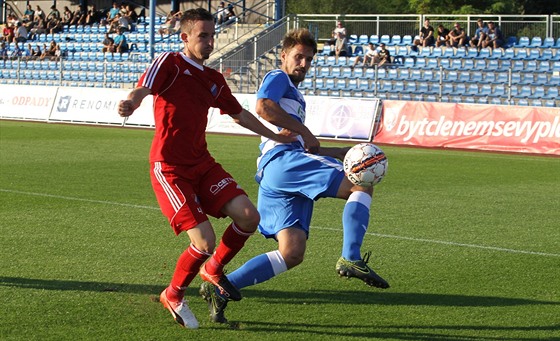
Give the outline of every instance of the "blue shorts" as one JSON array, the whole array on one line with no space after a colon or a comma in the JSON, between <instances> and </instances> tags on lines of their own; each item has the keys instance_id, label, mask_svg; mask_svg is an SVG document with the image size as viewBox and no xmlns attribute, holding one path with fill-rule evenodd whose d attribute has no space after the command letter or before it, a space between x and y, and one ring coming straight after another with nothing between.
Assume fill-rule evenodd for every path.
<instances>
[{"instance_id":1,"label":"blue shorts","mask_svg":"<svg viewBox=\"0 0 560 341\"><path fill-rule=\"evenodd\" d=\"M304 153L300 150L296 151L288 150L277 155L264 167L260 184L258 198L258 209L261 216L259 230L266 238L273 238L282 229L295 226L304 230L308 236L314 201L324 197L336 197L340 185L345 175L340 161L335 158Z\"/></svg>"}]
</instances>

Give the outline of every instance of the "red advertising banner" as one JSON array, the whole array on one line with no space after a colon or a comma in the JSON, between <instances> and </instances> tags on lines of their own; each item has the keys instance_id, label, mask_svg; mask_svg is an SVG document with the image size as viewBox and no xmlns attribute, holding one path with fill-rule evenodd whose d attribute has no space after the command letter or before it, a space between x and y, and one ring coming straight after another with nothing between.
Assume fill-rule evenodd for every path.
<instances>
[{"instance_id":1,"label":"red advertising banner","mask_svg":"<svg viewBox=\"0 0 560 341\"><path fill-rule=\"evenodd\" d=\"M434 147L460 148L499 151L560 155L560 108L513 106L504 106L426 102L384 101L382 117L379 129L374 141L380 143Z\"/></svg>"}]
</instances>

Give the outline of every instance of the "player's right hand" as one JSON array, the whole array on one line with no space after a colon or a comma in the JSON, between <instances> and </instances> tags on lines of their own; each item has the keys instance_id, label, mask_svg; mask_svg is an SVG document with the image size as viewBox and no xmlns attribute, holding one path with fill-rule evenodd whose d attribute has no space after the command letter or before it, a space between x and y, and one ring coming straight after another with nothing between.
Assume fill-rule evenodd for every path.
<instances>
[{"instance_id":1,"label":"player's right hand","mask_svg":"<svg viewBox=\"0 0 560 341\"><path fill-rule=\"evenodd\" d=\"M119 103L118 108L118 112L121 117L127 117L131 115L133 115L132 114L136 108L131 100L121 100Z\"/></svg>"}]
</instances>

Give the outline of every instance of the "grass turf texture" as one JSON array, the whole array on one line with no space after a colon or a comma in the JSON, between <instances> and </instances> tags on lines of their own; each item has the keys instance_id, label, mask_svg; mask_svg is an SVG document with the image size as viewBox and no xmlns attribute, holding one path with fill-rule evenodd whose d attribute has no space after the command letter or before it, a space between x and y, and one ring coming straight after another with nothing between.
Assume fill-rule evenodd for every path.
<instances>
[{"instance_id":1,"label":"grass turf texture","mask_svg":"<svg viewBox=\"0 0 560 341\"><path fill-rule=\"evenodd\" d=\"M0 121L0 297L0 340L173 340L177 339L216 340L349 340L372 339L399 340L526 340L559 339L560 293L560 158L383 146L390 163L388 175L376 189L370 225L362 251L373 250L371 265L393 285L388 291L371 288L356 280L339 279L333 268L340 254L342 236L340 218L344 201L328 199L317 202L304 264L268 282L244 289L244 300L230 304L226 313L233 326L211 324L207 317L206 303L196 294L201 280L197 277L188 290L189 304L202 325L197 331L181 329L157 301L160 291L168 284L176 259L188 242L186 235L175 237L158 208L149 183L147 157L153 131L115 128ZM253 179L258 138L212 135L207 138L212 152L255 200L257 187ZM276 243L255 235L228 267L231 271L253 256L276 248ZM228 221L212 220L218 235L222 233Z\"/></svg>"}]
</instances>

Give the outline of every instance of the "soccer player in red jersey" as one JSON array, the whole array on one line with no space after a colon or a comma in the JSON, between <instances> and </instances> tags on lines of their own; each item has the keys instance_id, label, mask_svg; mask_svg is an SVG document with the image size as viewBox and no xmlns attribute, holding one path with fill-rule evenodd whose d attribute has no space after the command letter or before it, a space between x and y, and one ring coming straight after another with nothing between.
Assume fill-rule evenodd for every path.
<instances>
[{"instance_id":1,"label":"soccer player in red jersey","mask_svg":"<svg viewBox=\"0 0 560 341\"><path fill-rule=\"evenodd\" d=\"M223 76L215 70L204 66L204 61L209 58L214 46L214 23L212 14L201 8L186 11L181 19L181 40L185 43L182 52L166 52L158 56L141 77L137 85L118 106L118 112L123 117L129 117L147 95L154 95L155 134L150 153L150 171L153 188L162 212L168 219L175 233L187 232L191 243L179 258L170 285L160 294L160 301L171 313L176 321L186 328L197 328L199 324L184 300L184 294L187 287L200 271L202 279L216 285L223 295L233 300L241 300L241 294L228 280L222 269L240 250L249 236L256 230L260 217L256 208L236 182L209 153L205 137L209 107L219 108L221 113L230 115L236 123L260 135L282 142L292 142L294 138L271 132L252 114L243 108L232 94ZM233 220L224 233L217 249L215 233L206 214L220 218L228 216Z\"/></svg>"}]
</instances>

